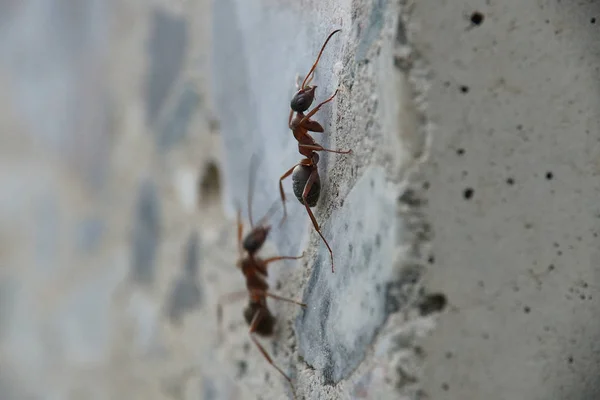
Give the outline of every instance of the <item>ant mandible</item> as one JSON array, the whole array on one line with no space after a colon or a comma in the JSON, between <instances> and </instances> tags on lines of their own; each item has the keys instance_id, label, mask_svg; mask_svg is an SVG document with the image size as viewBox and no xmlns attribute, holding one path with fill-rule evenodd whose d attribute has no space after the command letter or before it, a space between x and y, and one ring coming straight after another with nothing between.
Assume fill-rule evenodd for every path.
<instances>
[{"instance_id":1,"label":"ant mandible","mask_svg":"<svg viewBox=\"0 0 600 400\"><path fill-rule=\"evenodd\" d=\"M299 153L305 157L281 176L279 183L280 193L283 204L284 212L282 222L286 219L287 211L285 205L285 194L283 190L283 180L292 175L294 193L299 202L304 205L315 229L327 247L331 258L332 274L334 270L333 252L321 231L318 223L310 208L315 207L320 195L321 183L318 171L319 156L317 151L322 151L343 154L351 154L352 150L343 151L339 150L326 149L315 141L308 132L324 133L324 129L319 123L310 119L315 114L319 111L322 106L331 101L337 95L338 90L331 96L306 114L304 114L313 103L317 86L310 86L318 62L328 42L334 34L342 30L338 29L329 34L320 51L315 62L299 87L290 104L291 108L289 116L288 124L298 142Z\"/></svg>"},{"instance_id":2,"label":"ant mandible","mask_svg":"<svg viewBox=\"0 0 600 400\"><path fill-rule=\"evenodd\" d=\"M274 332L275 318L268 308L267 297L296 304L304 308L306 304L270 293L267 281L268 273L267 265L273 262L281 260L294 260L301 259L305 254L297 257L291 256L277 256L265 259L260 258L257 254L265 242L270 231L270 226L264 223L273 211L277 203L274 203L267 213L255 227L253 223L251 208L255 169L253 156L250 167L250 176L248 196L248 214L251 230L243 239L243 224L241 220L241 211L239 206L237 212L237 237L239 257L236 266L241 269L246 281L246 290L228 294L217 303L217 316L220 327L222 319L222 308L224 304L238 300L248 295L249 299L248 305L244 310L244 318L249 327L249 334L251 339L265 358L288 382L291 388L294 398L296 398L295 389L290 377L278 367L265 349L256 338L255 334L265 337L271 336Z\"/></svg>"}]
</instances>

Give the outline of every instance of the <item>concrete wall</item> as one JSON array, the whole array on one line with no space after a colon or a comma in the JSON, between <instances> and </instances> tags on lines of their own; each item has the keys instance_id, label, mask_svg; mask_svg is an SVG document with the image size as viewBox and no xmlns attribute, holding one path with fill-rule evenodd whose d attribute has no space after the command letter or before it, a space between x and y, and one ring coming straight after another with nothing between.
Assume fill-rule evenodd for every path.
<instances>
[{"instance_id":1,"label":"concrete wall","mask_svg":"<svg viewBox=\"0 0 600 400\"><path fill-rule=\"evenodd\" d=\"M256 220L279 201L278 178L301 158L287 122L296 74L306 74L329 31L343 29L328 44L315 75L318 103L339 87L340 93L314 117L326 130L313 137L326 148L354 150L350 155L322 153L319 165L322 187L319 204L312 210L334 252L336 271L331 273L328 253L302 206L289 195L287 221L280 227L281 209L268 220L273 226L263 256L306 254L302 260L273 263L268 274L273 293L305 302L308 307L268 300L277 322L273 337L259 339L276 363L292 378L299 399L572 399L596 397L595 329L597 209L597 76L596 6L559 3L379 0L329 1L202 0L145 2L32 0L0 4L0 163L0 391L2 399L292 399L290 387L251 342L243 315L245 300L225 305L222 327L216 320L218 298L246 287L237 265L235 209L240 206L248 230L249 171L253 154L259 162L251 207Z\"/></svg>"}]
</instances>

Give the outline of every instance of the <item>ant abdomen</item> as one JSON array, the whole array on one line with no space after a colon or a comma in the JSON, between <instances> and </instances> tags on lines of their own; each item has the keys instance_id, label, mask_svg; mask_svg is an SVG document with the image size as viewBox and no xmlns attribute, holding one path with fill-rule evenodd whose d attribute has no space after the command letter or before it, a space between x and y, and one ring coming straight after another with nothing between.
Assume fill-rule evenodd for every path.
<instances>
[{"instance_id":1,"label":"ant abdomen","mask_svg":"<svg viewBox=\"0 0 600 400\"><path fill-rule=\"evenodd\" d=\"M302 89L297 92L292 99L290 105L291 108L294 112L301 113L305 112L310 107L314 100L315 90L318 86L313 86L305 89Z\"/></svg>"},{"instance_id":2,"label":"ant abdomen","mask_svg":"<svg viewBox=\"0 0 600 400\"><path fill-rule=\"evenodd\" d=\"M310 166L299 165L294 168L292 175L293 187L294 194L301 204L304 204L303 197L303 193L307 182L313 170ZM306 198L309 207L315 207L319 199L321 187L320 177L318 175L310 190Z\"/></svg>"},{"instance_id":3,"label":"ant abdomen","mask_svg":"<svg viewBox=\"0 0 600 400\"><path fill-rule=\"evenodd\" d=\"M269 309L257 303L250 303L244 310L244 317L248 325L252 324L252 321L256 314L260 312L262 314L258 323L254 332L262 336L269 336L273 334L274 328L276 322L275 318L269 310Z\"/></svg>"}]
</instances>

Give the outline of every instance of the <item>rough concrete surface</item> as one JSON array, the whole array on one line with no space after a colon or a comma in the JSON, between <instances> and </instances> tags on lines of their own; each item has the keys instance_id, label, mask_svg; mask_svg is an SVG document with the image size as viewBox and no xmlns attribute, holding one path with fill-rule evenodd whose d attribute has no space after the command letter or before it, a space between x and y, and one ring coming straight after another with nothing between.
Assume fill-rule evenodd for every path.
<instances>
[{"instance_id":1,"label":"rough concrete surface","mask_svg":"<svg viewBox=\"0 0 600 400\"><path fill-rule=\"evenodd\" d=\"M428 287L445 292L455 311L447 312L425 346L427 365L422 387L431 399L527 399L532 400L591 399L600 397L598 346L598 268L599 110L598 82L600 5L596 2L532 2L426 1L415 2L414 19L420 22L419 34L414 35L414 46L421 49L435 73L430 94L430 115L437 125L425 178L428 183L429 214L435 234Z\"/></svg>"},{"instance_id":2,"label":"rough concrete surface","mask_svg":"<svg viewBox=\"0 0 600 400\"><path fill-rule=\"evenodd\" d=\"M303 259L270 264L269 282L274 294L306 302L307 308L269 298L268 305L276 319L274 336L259 339L276 364L291 377L299 399L588 399L597 397L596 294L598 161L597 74L599 7L593 3L372 0L335 1L201 0L109 1L26 0L0 3L0 398L5 399L292 399L290 387L251 342L243 312L246 300L224 304L222 324L217 323L217 303L226 295L246 288L237 264L236 207L241 208L245 232L249 232L248 193L253 188L252 213L256 221L279 201L278 178L302 158L287 121L296 75L306 75L327 34L338 27L315 72L316 104L339 88L338 96L313 117L326 131L312 136L326 148L354 150L351 155L321 153L319 168L322 185L319 202L312 210L334 252L336 271L331 273L328 253L304 209L292 194L292 179L286 180L288 219L280 227L281 207L266 221L273 226L261 256L306 254ZM252 156L258 160L255 186L249 181Z\"/></svg>"}]
</instances>

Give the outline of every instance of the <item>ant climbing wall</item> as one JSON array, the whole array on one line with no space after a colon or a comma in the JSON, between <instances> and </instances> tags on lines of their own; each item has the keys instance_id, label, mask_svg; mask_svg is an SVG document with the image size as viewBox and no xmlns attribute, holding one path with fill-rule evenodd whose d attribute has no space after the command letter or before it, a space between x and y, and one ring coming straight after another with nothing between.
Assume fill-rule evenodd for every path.
<instances>
[{"instance_id":1,"label":"ant climbing wall","mask_svg":"<svg viewBox=\"0 0 600 400\"><path fill-rule=\"evenodd\" d=\"M592 2L441 2L433 0L278 1L258 0L158 0L150 2L103 0L26 0L0 3L0 326L0 398L113 399L545 399L597 398L596 322L598 225L596 60L598 7Z\"/></svg>"}]
</instances>

